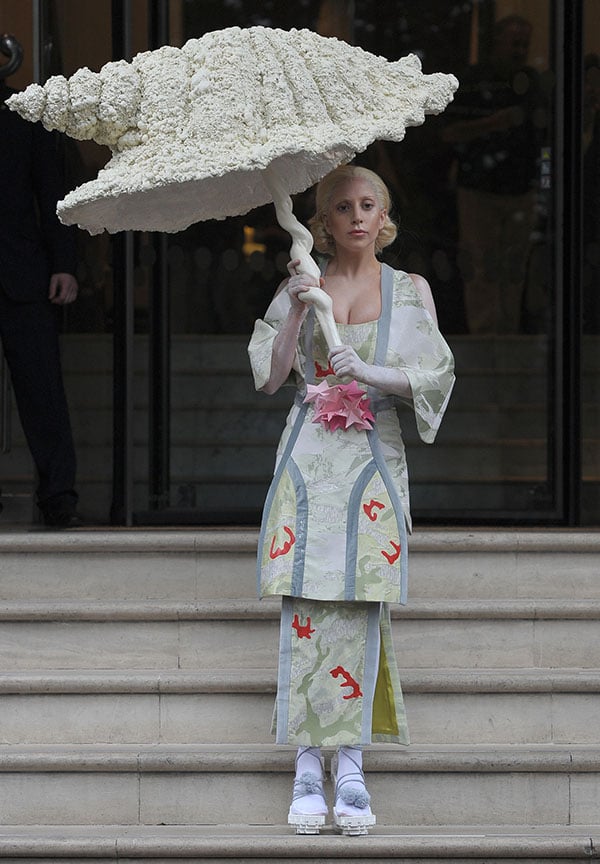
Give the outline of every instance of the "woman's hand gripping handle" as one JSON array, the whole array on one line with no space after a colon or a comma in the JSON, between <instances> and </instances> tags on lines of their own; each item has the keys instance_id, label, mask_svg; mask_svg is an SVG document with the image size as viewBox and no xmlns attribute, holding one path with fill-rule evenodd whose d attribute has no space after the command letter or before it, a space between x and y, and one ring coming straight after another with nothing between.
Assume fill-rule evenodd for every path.
<instances>
[{"instance_id":1,"label":"woman's hand gripping handle","mask_svg":"<svg viewBox=\"0 0 600 864\"><path fill-rule=\"evenodd\" d=\"M293 307L296 302L314 305L317 318L329 349L339 346L341 342L333 314L331 297L322 288L324 282L313 259L306 255L304 260L298 258L290 262L288 266L291 275L287 287Z\"/></svg>"}]
</instances>

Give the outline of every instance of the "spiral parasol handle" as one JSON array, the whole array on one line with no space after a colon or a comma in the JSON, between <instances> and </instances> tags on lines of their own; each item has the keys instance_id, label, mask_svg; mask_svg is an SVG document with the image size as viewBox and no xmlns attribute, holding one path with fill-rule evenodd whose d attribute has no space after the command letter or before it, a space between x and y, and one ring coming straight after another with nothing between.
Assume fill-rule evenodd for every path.
<instances>
[{"instance_id":1,"label":"spiral parasol handle","mask_svg":"<svg viewBox=\"0 0 600 864\"><path fill-rule=\"evenodd\" d=\"M310 254L313 244L312 234L297 219L293 212L291 199L282 177L274 166L270 165L265 170L265 182L271 194L275 208L278 224L292 236L290 255L292 260L300 259L299 270L320 279L320 269ZM320 288L315 286L299 295L301 300L313 303L315 312L329 349L341 344L341 342L333 315L331 297Z\"/></svg>"}]
</instances>

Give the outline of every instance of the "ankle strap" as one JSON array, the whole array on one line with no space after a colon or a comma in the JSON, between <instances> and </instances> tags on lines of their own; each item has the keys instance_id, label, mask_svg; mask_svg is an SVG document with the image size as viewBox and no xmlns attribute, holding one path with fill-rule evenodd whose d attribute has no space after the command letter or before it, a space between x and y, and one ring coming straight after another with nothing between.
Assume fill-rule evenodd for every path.
<instances>
[{"instance_id":1,"label":"ankle strap","mask_svg":"<svg viewBox=\"0 0 600 864\"><path fill-rule=\"evenodd\" d=\"M322 769L322 758L319 751L321 749L319 748L308 746L300 746L295 758L295 764L297 768L299 758L307 754L317 760L321 769Z\"/></svg>"}]
</instances>

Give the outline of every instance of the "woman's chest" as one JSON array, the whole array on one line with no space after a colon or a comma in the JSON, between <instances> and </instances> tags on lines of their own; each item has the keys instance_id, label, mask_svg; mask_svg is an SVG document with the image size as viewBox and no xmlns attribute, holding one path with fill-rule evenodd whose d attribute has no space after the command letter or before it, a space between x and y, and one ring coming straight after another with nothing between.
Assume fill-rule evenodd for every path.
<instances>
[{"instance_id":1,"label":"woman's chest","mask_svg":"<svg viewBox=\"0 0 600 864\"><path fill-rule=\"evenodd\" d=\"M379 273L376 278L366 278L361 280L359 284L350 284L335 277L326 281L325 290L331 295L334 319L337 323L357 325L367 322L375 321L380 317L382 302L380 278Z\"/></svg>"}]
</instances>

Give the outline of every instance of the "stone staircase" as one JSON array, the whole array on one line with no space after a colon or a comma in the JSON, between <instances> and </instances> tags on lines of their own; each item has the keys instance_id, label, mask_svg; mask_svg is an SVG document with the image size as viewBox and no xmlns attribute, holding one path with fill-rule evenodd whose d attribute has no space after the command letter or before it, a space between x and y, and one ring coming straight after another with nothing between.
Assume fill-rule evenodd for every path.
<instances>
[{"instance_id":1,"label":"stone staircase","mask_svg":"<svg viewBox=\"0 0 600 864\"><path fill-rule=\"evenodd\" d=\"M412 509L416 517L464 517L478 520L486 510L491 520L500 509L524 519L530 511L550 507L548 480L548 348L544 337L520 336L498 338L450 337L456 357L458 379L452 401L434 448L419 442L412 415L402 421L410 465ZM173 337L171 389L171 481L170 508L178 514L172 521L208 524L215 522L215 513L230 511L234 500L237 514L222 521L256 525L272 473L275 449L293 394L287 387L271 398L254 392L246 350L246 335ZM63 337L65 376L78 455L81 508L87 522L107 525L110 507L112 474L112 337L108 334L73 334ZM583 343L584 362L583 473L589 522L600 521L597 490L600 479L600 459L598 406L600 402L598 338L587 336ZM3 522L32 522L33 467L14 412L12 452L0 456L0 480L5 508ZM134 433L134 510L148 511L148 348L146 336L135 337Z\"/></svg>"},{"instance_id":2,"label":"stone staircase","mask_svg":"<svg viewBox=\"0 0 600 864\"><path fill-rule=\"evenodd\" d=\"M410 605L393 611L394 637L413 741L409 748L377 745L364 756L378 825L368 838L341 838L327 828L319 837L295 837L286 826L294 749L274 746L269 730L276 676L278 602L255 600L255 530L137 530L0 533L0 857L12 861L110 860L223 862L378 861L466 862L577 861L600 857L600 618L599 533L580 531L420 530L412 537Z\"/></svg>"}]
</instances>

